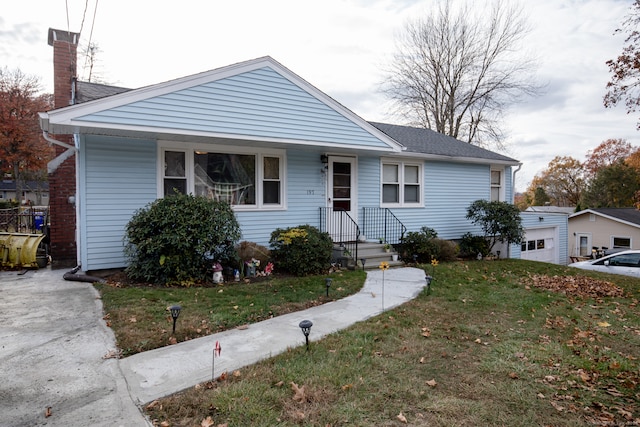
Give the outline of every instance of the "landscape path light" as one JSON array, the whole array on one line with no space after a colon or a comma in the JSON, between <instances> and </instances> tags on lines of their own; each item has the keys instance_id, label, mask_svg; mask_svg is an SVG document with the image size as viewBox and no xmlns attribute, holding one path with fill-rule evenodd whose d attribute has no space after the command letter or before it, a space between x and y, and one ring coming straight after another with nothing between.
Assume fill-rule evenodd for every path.
<instances>
[{"instance_id":1,"label":"landscape path light","mask_svg":"<svg viewBox=\"0 0 640 427\"><path fill-rule=\"evenodd\" d=\"M364 272L365 268L366 258L361 258L361 261L363 270Z\"/></svg>"},{"instance_id":2,"label":"landscape path light","mask_svg":"<svg viewBox=\"0 0 640 427\"><path fill-rule=\"evenodd\" d=\"M306 350L309 351L309 336L311 328L314 324L309 320L304 320L299 323L299 327L301 328L303 334L304 334L306 342Z\"/></svg>"},{"instance_id":3,"label":"landscape path light","mask_svg":"<svg viewBox=\"0 0 640 427\"><path fill-rule=\"evenodd\" d=\"M169 307L169 310L171 314L171 316L173 320L173 334L175 334L176 324L176 322L179 316L181 310L181 306L179 305L174 305Z\"/></svg>"},{"instance_id":4,"label":"landscape path light","mask_svg":"<svg viewBox=\"0 0 640 427\"><path fill-rule=\"evenodd\" d=\"M332 281L332 278L325 278L326 294L327 298L329 295L329 289L331 285Z\"/></svg>"}]
</instances>

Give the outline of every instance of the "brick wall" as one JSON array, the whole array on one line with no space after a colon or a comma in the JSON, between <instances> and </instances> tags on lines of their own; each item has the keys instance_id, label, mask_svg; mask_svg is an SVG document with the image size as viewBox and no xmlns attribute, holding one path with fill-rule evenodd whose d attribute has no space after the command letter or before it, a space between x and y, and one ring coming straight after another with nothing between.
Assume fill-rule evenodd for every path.
<instances>
[{"instance_id":1,"label":"brick wall","mask_svg":"<svg viewBox=\"0 0 640 427\"><path fill-rule=\"evenodd\" d=\"M70 197L76 198L76 181L75 154L66 159L54 172L49 174L50 208L50 250L53 268L62 268L77 265L76 226L76 216L75 205L69 202ZM78 34L59 30L49 29L49 45L53 46L54 78L54 108L60 108L70 105L72 96L72 85L75 84ZM51 135L54 139L73 145L73 137L69 135ZM66 148L56 145L56 157L64 152Z\"/></svg>"}]
</instances>

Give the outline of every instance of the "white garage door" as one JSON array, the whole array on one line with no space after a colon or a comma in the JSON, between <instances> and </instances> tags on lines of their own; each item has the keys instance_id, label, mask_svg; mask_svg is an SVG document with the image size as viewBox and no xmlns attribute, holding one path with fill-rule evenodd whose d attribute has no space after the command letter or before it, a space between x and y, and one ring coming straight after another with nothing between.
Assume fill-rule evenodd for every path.
<instances>
[{"instance_id":1,"label":"white garage door","mask_svg":"<svg viewBox=\"0 0 640 427\"><path fill-rule=\"evenodd\" d=\"M556 227L549 227L545 228L526 229L525 240L522 244L521 251L521 259L546 262L551 263L559 263L559 255L556 247L557 235Z\"/></svg>"}]
</instances>

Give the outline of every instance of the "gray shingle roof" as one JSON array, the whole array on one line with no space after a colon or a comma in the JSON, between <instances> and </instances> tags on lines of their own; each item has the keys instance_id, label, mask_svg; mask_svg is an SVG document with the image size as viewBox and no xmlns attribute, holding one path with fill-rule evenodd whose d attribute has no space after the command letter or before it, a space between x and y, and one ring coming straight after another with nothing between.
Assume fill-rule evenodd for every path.
<instances>
[{"instance_id":1,"label":"gray shingle roof","mask_svg":"<svg viewBox=\"0 0 640 427\"><path fill-rule=\"evenodd\" d=\"M82 103L118 94L131 90L131 89L107 85L88 82L77 81L76 102L78 103Z\"/></svg>"},{"instance_id":2,"label":"gray shingle roof","mask_svg":"<svg viewBox=\"0 0 640 427\"><path fill-rule=\"evenodd\" d=\"M624 221L635 224L640 225L640 211L635 208L593 208L592 211L611 217Z\"/></svg>"},{"instance_id":3,"label":"gray shingle roof","mask_svg":"<svg viewBox=\"0 0 640 427\"><path fill-rule=\"evenodd\" d=\"M517 160L482 148L439 133L429 129L372 122L368 122L372 125L407 148L407 152L453 157L484 159L494 161L509 162L517 164Z\"/></svg>"}]
</instances>

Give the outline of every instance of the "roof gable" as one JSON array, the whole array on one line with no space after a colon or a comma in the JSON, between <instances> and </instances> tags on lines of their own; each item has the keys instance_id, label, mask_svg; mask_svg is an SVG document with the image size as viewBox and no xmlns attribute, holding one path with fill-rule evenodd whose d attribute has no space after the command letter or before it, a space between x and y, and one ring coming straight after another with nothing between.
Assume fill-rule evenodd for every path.
<instances>
[{"instance_id":1,"label":"roof gable","mask_svg":"<svg viewBox=\"0 0 640 427\"><path fill-rule=\"evenodd\" d=\"M111 131L151 132L167 135L184 135L283 142L302 144L369 149L392 152L401 150L401 145L269 57L265 57L143 88L41 114L42 128L53 133L61 133L59 127L73 132L107 134Z\"/></svg>"},{"instance_id":2,"label":"roof gable","mask_svg":"<svg viewBox=\"0 0 640 427\"><path fill-rule=\"evenodd\" d=\"M640 211L635 208L595 208L591 209L586 209L569 216L569 219L586 214L594 214L618 222L640 228Z\"/></svg>"}]
</instances>

